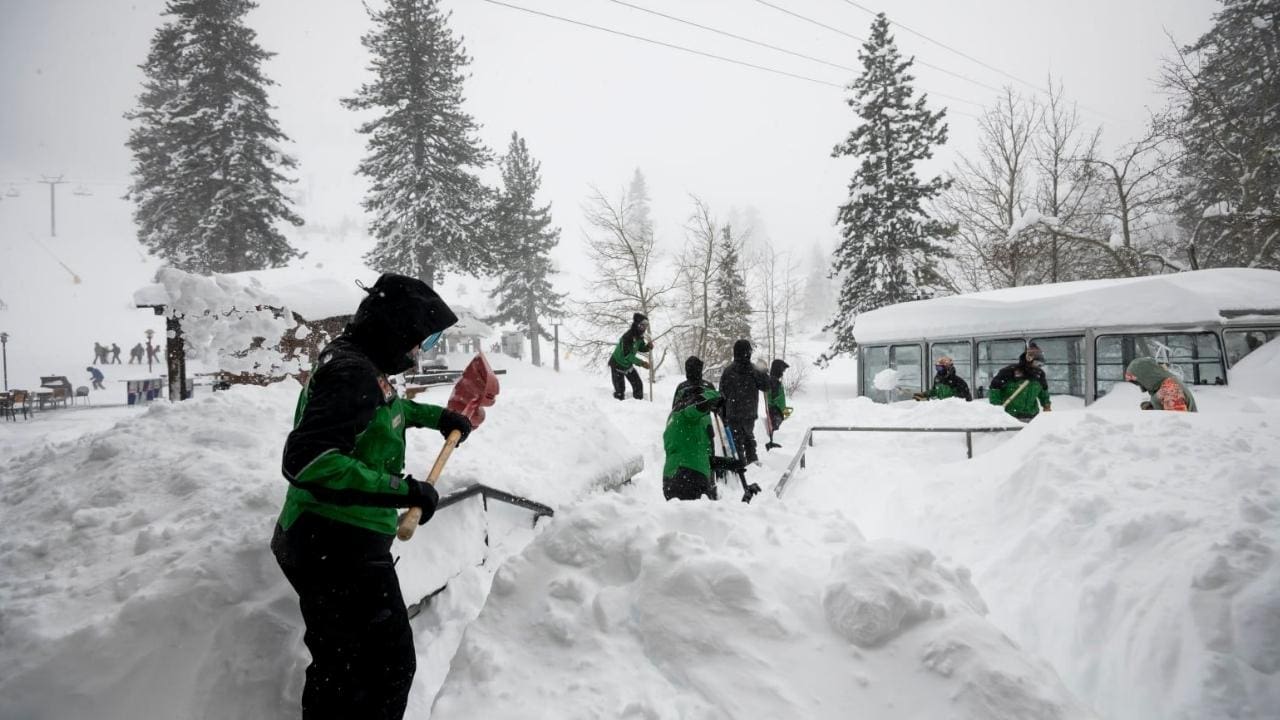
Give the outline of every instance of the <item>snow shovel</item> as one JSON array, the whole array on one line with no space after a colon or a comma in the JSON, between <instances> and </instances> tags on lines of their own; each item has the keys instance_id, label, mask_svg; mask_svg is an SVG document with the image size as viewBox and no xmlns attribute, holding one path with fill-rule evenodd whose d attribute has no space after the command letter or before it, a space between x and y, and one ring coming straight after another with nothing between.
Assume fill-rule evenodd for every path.
<instances>
[{"instance_id":1,"label":"snow shovel","mask_svg":"<svg viewBox=\"0 0 1280 720\"><path fill-rule=\"evenodd\" d=\"M478 353L467 366L456 384L447 405L448 409L466 416L471 422L473 430L479 427L485 419L485 412L483 408L494 405L499 389L499 382L482 352ZM461 438L461 432L454 430L448 437L425 481L435 486L449 457ZM422 511L420 507L412 507L400 516L396 536L403 541L411 539L418 526Z\"/></svg>"},{"instance_id":2,"label":"snow shovel","mask_svg":"<svg viewBox=\"0 0 1280 720\"><path fill-rule=\"evenodd\" d=\"M770 410L768 393L763 393L765 400L765 408L764 422L768 439L765 445L766 452L776 448L781 448L780 444L774 442L774 432L773 421Z\"/></svg>"},{"instance_id":3,"label":"snow shovel","mask_svg":"<svg viewBox=\"0 0 1280 720\"><path fill-rule=\"evenodd\" d=\"M761 492L760 486L755 483L748 483L746 479L745 468L736 471L741 483L744 492L743 503L749 503L753 497ZM745 458L739 450L731 428L724 426L725 435L728 446L733 455L738 461L740 465L745 465Z\"/></svg>"}]
</instances>

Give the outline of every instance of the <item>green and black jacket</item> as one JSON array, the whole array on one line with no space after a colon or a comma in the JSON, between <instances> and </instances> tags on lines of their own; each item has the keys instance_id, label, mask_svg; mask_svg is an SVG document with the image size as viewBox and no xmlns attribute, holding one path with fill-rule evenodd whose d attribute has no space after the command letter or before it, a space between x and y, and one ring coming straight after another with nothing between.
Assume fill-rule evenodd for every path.
<instances>
[{"instance_id":1,"label":"green and black jacket","mask_svg":"<svg viewBox=\"0 0 1280 720\"><path fill-rule=\"evenodd\" d=\"M435 493L429 484L404 479L405 429L411 427L437 428L442 408L400 398L386 378L360 348L341 336L325 350L297 402L294 424L286 442L283 457L283 475L291 483L278 523L287 530L304 511L391 536L396 530L398 508L422 504L422 493Z\"/></svg>"}]
</instances>

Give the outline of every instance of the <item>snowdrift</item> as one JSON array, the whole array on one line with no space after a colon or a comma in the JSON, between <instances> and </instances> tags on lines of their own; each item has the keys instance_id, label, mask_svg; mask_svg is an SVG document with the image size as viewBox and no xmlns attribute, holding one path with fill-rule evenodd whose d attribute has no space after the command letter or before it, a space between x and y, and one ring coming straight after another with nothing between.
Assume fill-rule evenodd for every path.
<instances>
[{"instance_id":1,"label":"snowdrift","mask_svg":"<svg viewBox=\"0 0 1280 720\"><path fill-rule=\"evenodd\" d=\"M38 443L0 467L0 707L5 717L65 719L290 717L296 714L306 656L296 598L276 566L267 546L286 485L279 472L280 453L296 400L298 385L288 382L265 388L239 387L178 404L157 403L110 428L56 444ZM488 421L453 456L443 491L478 480L555 504L589 493L611 469L636 453L594 404L576 399L508 386ZM413 588L437 588L461 562L483 556L485 516L475 507L443 514L416 535L412 547L397 545L406 600L414 602ZM409 470L422 475L441 444L436 434L424 429L410 433ZM530 477L556 466L555 482L535 485ZM451 567L428 559L454 551ZM31 422L54 422L73 414L66 411ZM590 438L590 443L563 442L570 436ZM433 680L421 671L414 687Z\"/></svg>"},{"instance_id":2,"label":"snowdrift","mask_svg":"<svg viewBox=\"0 0 1280 720\"><path fill-rule=\"evenodd\" d=\"M1030 658L983 619L984 604L964 571L938 562L925 550L893 542L865 542L853 524L833 514L795 513L777 505L701 502L661 504L612 494L593 497L560 515L523 552L499 569L483 612L467 632L433 710L434 717L783 717L956 718L1011 719L1091 717L1073 702L1050 668Z\"/></svg>"},{"instance_id":3,"label":"snowdrift","mask_svg":"<svg viewBox=\"0 0 1280 720\"><path fill-rule=\"evenodd\" d=\"M878 457L862 445L856 454L825 438L810 452L810 471L797 479L785 499L790 503L844 508L869 535L885 534L947 551L947 558L973 568L973 581L991 606L991 619L1030 651L1051 662L1074 693L1108 718L1273 718L1280 703L1280 492L1280 415L1250 406L1246 412L1222 410L1194 415L1139 411L1115 409L1055 413L1038 418L1017 435L970 462L939 463L928 439L905 437ZM858 475L839 470L857 461Z\"/></svg>"}]
</instances>

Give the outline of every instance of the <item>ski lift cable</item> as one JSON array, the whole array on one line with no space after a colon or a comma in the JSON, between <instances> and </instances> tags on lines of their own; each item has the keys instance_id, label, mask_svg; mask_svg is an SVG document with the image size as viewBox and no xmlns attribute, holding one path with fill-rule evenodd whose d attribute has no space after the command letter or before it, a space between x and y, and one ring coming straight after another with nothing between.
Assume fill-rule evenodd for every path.
<instances>
[{"instance_id":1,"label":"ski lift cable","mask_svg":"<svg viewBox=\"0 0 1280 720\"><path fill-rule=\"evenodd\" d=\"M936 46L953 53L958 56L1025 86L1037 92L1052 96L1052 90L1022 79L965 52L892 19L887 19L891 24ZM853 0L841 0L847 4L875 17L879 13ZM1082 104L1078 104L1083 108L1104 119L1111 119L1106 113Z\"/></svg>"},{"instance_id":2,"label":"ski lift cable","mask_svg":"<svg viewBox=\"0 0 1280 720\"><path fill-rule=\"evenodd\" d=\"M866 39L798 13L786 9L765 0L754 0L756 2L806 22L826 29L859 42L866 42ZM995 92L1002 92L999 88L970 77L914 57L914 62L920 65Z\"/></svg>"},{"instance_id":3,"label":"ski lift cable","mask_svg":"<svg viewBox=\"0 0 1280 720\"><path fill-rule=\"evenodd\" d=\"M663 47L730 63L761 71L840 89L846 89L844 85L722 56L676 44L637 35L618 30L597 25L496 0L483 0L483 2L502 7L632 39ZM928 93L944 98L980 106L980 104L961 98L941 93ZM947 108L952 112L976 119L980 119L971 113L953 108Z\"/></svg>"}]
</instances>

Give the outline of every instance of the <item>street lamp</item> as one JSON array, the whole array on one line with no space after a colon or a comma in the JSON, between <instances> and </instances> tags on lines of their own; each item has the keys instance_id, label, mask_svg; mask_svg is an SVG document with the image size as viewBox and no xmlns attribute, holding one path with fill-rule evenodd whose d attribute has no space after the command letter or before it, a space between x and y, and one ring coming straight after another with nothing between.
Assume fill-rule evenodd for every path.
<instances>
[{"instance_id":1,"label":"street lamp","mask_svg":"<svg viewBox=\"0 0 1280 720\"><path fill-rule=\"evenodd\" d=\"M155 332L151 329L146 329L145 334L147 341L147 351L148 371L148 375L150 375L152 371L152 361L153 357L152 346L152 337Z\"/></svg>"},{"instance_id":2,"label":"street lamp","mask_svg":"<svg viewBox=\"0 0 1280 720\"><path fill-rule=\"evenodd\" d=\"M560 372L559 343L559 328L563 323L563 319L558 316L552 316L549 319L554 329L554 348L553 352L554 362L554 368L555 372Z\"/></svg>"},{"instance_id":3,"label":"street lamp","mask_svg":"<svg viewBox=\"0 0 1280 720\"><path fill-rule=\"evenodd\" d=\"M3 377L4 391L8 393L7 370L7 342L9 335L5 332L0 332L0 353L3 357Z\"/></svg>"}]
</instances>

